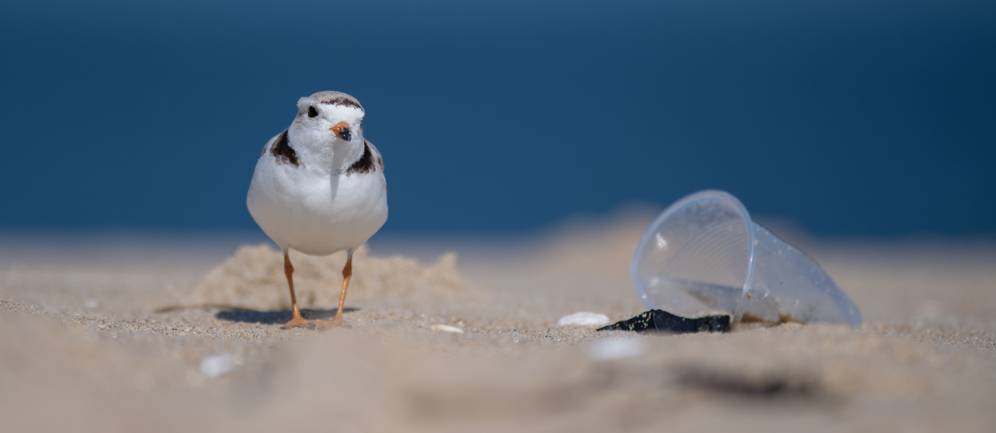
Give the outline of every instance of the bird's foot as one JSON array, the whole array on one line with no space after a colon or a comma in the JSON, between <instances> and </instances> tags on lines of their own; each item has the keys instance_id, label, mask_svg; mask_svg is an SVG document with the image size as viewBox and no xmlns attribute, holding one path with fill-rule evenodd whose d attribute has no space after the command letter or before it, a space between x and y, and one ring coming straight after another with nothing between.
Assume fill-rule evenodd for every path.
<instances>
[{"instance_id":1,"label":"bird's foot","mask_svg":"<svg viewBox=\"0 0 996 433\"><path fill-rule=\"evenodd\" d=\"M321 330L325 330L335 328L352 328L349 324L344 321L341 315L337 315L330 319L319 320L315 320L315 325L317 329Z\"/></svg>"},{"instance_id":2,"label":"bird's foot","mask_svg":"<svg viewBox=\"0 0 996 433\"><path fill-rule=\"evenodd\" d=\"M282 326L282 329L306 328L315 329L316 327L316 321L312 320L307 320L297 315L287 322Z\"/></svg>"}]
</instances>

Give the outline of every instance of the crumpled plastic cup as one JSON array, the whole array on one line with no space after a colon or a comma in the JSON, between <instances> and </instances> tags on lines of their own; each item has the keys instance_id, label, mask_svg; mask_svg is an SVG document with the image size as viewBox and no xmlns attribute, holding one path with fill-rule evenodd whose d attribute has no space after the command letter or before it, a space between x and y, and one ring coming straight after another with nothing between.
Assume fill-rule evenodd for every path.
<instances>
[{"instance_id":1,"label":"crumpled plastic cup","mask_svg":"<svg viewBox=\"0 0 996 433\"><path fill-rule=\"evenodd\" d=\"M636 250L631 267L631 276L641 299L649 307L688 317L716 314L731 314L735 321L759 321L776 323L785 321L838 323L858 327L862 321L861 314L855 305L818 264L795 248L752 221L744 205L735 197L725 192L708 190L696 193L679 200L664 211L646 230Z\"/></svg>"}]
</instances>

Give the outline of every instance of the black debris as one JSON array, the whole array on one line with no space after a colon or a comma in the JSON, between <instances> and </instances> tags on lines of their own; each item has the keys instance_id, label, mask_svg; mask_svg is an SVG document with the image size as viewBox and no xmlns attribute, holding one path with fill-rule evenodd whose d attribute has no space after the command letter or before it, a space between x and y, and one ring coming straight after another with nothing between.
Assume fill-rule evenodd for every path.
<instances>
[{"instance_id":1,"label":"black debris","mask_svg":"<svg viewBox=\"0 0 996 433\"><path fill-rule=\"evenodd\" d=\"M598 329L598 331L619 330L643 332L686 333L709 332L729 332L731 328L731 317L727 315L706 316L697 318L687 318L675 315L659 309L652 309L630 319L617 322Z\"/></svg>"}]
</instances>

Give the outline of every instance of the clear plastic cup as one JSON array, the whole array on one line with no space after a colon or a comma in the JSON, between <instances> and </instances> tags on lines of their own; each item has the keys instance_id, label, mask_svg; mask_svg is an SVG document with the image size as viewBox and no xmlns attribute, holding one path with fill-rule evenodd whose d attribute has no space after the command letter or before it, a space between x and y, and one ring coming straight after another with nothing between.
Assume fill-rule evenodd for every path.
<instances>
[{"instance_id":1,"label":"clear plastic cup","mask_svg":"<svg viewBox=\"0 0 996 433\"><path fill-rule=\"evenodd\" d=\"M641 300L649 307L688 317L696 317L712 314L731 314L736 321L756 320L775 323L784 321L841 323L856 327L861 325L861 315L854 303L813 260L752 221L743 204L732 195L721 191L702 191L683 198L669 207L650 225L640 241L631 265L631 275Z\"/></svg>"}]
</instances>

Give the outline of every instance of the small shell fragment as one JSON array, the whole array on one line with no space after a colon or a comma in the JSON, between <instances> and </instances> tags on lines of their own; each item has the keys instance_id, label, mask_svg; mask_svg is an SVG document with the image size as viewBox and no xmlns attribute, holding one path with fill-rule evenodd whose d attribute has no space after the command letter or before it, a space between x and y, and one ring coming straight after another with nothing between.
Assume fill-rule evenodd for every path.
<instances>
[{"instance_id":1,"label":"small shell fragment","mask_svg":"<svg viewBox=\"0 0 996 433\"><path fill-rule=\"evenodd\" d=\"M605 315L597 313L583 311L564 316L559 319L556 325L560 326L598 327L606 325L610 322L609 318Z\"/></svg>"},{"instance_id":2,"label":"small shell fragment","mask_svg":"<svg viewBox=\"0 0 996 433\"><path fill-rule=\"evenodd\" d=\"M641 341L635 338L621 337L614 337L610 338L606 338L595 341L589 349L589 354L592 359L599 361L604 361L635 357L643 353L643 345Z\"/></svg>"},{"instance_id":3,"label":"small shell fragment","mask_svg":"<svg viewBox=\"0 0 996 433\"><path fill-rule=\"evenodd\" d=\"M202 359L199 367L202 374L209 378L215 378L226 374L242 362L234 355L229 353L224 354L208 356Z\"/></svg>"},{"instance_id":4,"label":"small shell fragment","mask_svg":"<svg viewBox=\"0 0 996 433\"><path fill-rule=\"evenodd\" d=\"M435 332L446 332L451 333L462 334L465 332L461 328L453 326L442 324L435 324L431 326L431 330Z\"/></svg>"}]
</instances>

